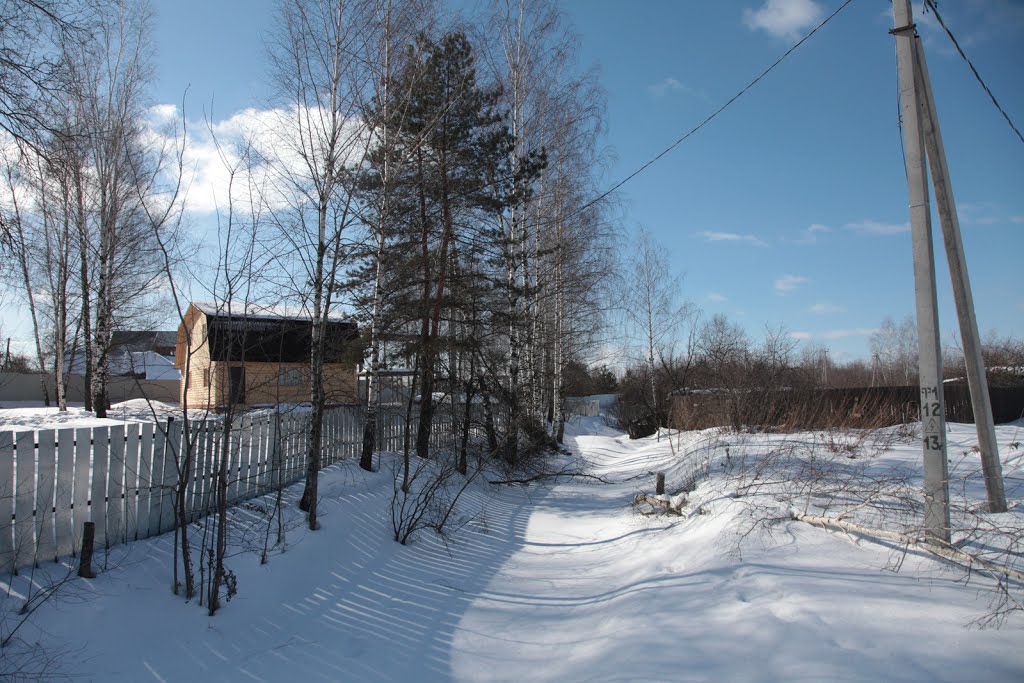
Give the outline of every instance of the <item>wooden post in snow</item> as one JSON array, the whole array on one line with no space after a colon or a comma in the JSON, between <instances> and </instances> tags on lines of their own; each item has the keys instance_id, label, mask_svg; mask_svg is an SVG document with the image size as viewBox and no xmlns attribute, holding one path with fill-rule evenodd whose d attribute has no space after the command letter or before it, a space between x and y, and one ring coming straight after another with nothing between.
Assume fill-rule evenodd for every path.
<instances>
[{"instance_id":1,"label":"wooden post in snow","mask_svg":"<svg viewBox=\"0 0 1024 683\"><path fill-rule=\"evenodd\" d=\"M83 534L81 551L80 556L80 565L78 575L84 578L96 578L91 566L94 546L95 526L94 522L89 521L84 523L83 528Z\"/></svg>"}]
</instances>

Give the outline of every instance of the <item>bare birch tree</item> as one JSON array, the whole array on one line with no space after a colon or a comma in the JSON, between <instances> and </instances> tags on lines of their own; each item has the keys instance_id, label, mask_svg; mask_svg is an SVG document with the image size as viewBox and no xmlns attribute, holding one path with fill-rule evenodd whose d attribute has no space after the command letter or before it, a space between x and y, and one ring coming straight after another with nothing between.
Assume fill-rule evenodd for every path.
<instances>
[{"instance_id":1,"label":"bare birch tree","mask_svg":"<svg viewBox=\"0 0 1024 683\"><path fill-rule=\"evenodd\" d=\"M369 165L372 178L369 184L374 188L369 201L367 225L373 247L370 266L373 279L369 317L370 329L370 372L367 379L367 407L362 442L360 465L363 469L372 470L378 424L382 334L384 330L385 261L389 235L394 233L396 180L408 158L397 149L396 138L401 137L405 125L404 112L409 100L409 90L396 83L396 75L409 67L408 63L416 54L401 47L415 43L415 35L431 25L436 10L432 2L421 0L376 0L373 4L367 34L367 51L373 76L368 107L364 115L369 123L372 143L371 157L376 157L376 162Z\"/></svg>"},{"instance_id":2,"label":"bare birch tree","mask_svg":"<svg viewBox=\"0 0 1024 683\"><path fill-rule=\"evenodd\" d=\"M682 301L678 278L673 275L665 255L665 249L653 241L646 229L641 228L636 243L636 249L628 265L625 304L626 316L632 326L634 336L640 343L642 357L648 372L650 408L655 427L661 426L665 413L662 398L658 392L656 379L657 371L656 358L664 354L666 344L681 332L680 326L687 317L688 306Z\"/></svg>"},{"instance_id":3,"label":"bare birch tree","mask_svg":"<svg viewBox=\"0 0 1024 683\"><path fill-rule=\"evenodd\" d=\"M323 375L324 331L339 288L341 271L348 265L344 237L357 220L350 164L361 159L369 142L360 111L367 76L361 56L365 18L364 7L360 2L304 0L281 0L278 27L271 48L273 81L284 112L280 124L285 131L278 169L280 180L290 188L291 205L288 211L279 211L276 220L292 257L298 264L292 288L311 314L310 399L312 411L305 489L299 507L308 513L309 529L317 529L317 483L321 460L321 444L324 404Z\"/></svg>"},{"instance_id":4,"label":"bare birch tree","mask_svg":"<svg viewBox=\"0 0 1024 683\"><path fill-rule=\"evenodd\" d=\"M75 128L68 133L78 139L82 154L72 158L85 166L75 173L80 213L79 219L82 283L89 295L83 297L83 319L92 323L86 333L90 338L89 381L92 407L97 415L104 418L109 401L107 386L111 337L118 320L145 310L145 298L160 274L158 255L139 201L139 188L151 184L147 177L155 172L142 137L147 88L151 77L151 10L145 2L116 1L98 19L92 39L66 58L63 71L73 108L69 118ZM99 242L97 246L88 225L92 222Z\"/></svg>"},{"instance_id":5,"label":"bare birch tree","mask_svg":"<svg viewBox=\"0 0 1024 683\"><path fill-rule=\"evenodd\" d=\"M23 0L0 2L0 129L14 140L39 151L58 130L47 110L51 103L64 97L67 91L62 73L65 54L88 37L97 15L105 9L106 0Z\"/></svg>"}]
</instances>

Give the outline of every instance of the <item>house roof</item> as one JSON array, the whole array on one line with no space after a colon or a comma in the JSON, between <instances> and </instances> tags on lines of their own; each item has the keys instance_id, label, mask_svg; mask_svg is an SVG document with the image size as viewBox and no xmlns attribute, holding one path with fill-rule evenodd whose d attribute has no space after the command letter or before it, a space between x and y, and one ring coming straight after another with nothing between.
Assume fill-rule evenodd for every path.
<instances>
[{"instance_id":1,"label":"house roof","mask_svg":"<svg viewBox=\"0 0 1024 683\"><path fill-rule=\"evenodd\" d=\"M211 360L240 362L304 363L309 361L312 347L312 333L311 316L299 309L285 309L278 307L231 306L204 304L194 304L207 315L207 330ZM326 323L323 358L325 363L349 363L356 364L361 353L357 344L353 343L358 337L358 325L353 321L332 315Z\"/></svg>"},{"instance_id":2,"label":"house roof","mask_svg":"<svg viewBox=\"0 0 1024 683\"><path fill-rule=\"evenodd\" d=\"M177 336L177 331L116 331L112 333L111 346L123 351L136 352L152 351L162 348L175 348Z\"/></svg>"},{"instance_id":3,"label":"house roof","mask_svg":"<svg viewBox=\"0 0 1024 683\"><path fill-rule=\"evenodd\" d=\"M312 310L308 307L301 307L281 305L272 305L250 302L197 301L192 304L208 317L222 317L275 320L291 320L310 321L312 317ZM328 321L347 322L353 322L350 316L337 311L330 311L327 317Z\"/></svg>"}]
</instances>

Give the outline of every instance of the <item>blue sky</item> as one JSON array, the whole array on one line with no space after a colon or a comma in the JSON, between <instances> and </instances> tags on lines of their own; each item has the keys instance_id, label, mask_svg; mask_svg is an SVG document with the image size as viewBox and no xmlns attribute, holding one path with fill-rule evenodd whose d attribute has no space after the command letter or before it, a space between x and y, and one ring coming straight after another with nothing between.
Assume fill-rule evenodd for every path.
<instances>
[{"instance_id":1,"label":"blue sky","mask_svg":"<svg viewBox=\"0 0 1024 683\"><path fill-rule=\"evenodd\" d=\"M644 225L667 250L684 281L684 295L709 313L724 313L757 334L768 324L850 356L865 356L868 337L886 315L899 319L914 310L906 188L897 123L896 79L890 2L856 0L782 65L711 124L618 192L624 229ZM564 0L561 5L580 37L580 68L597 65L608 97L608 146L615 159L607 171L607 185L625 176L727 100L840 2L799 0L705 2L593 0ZM962 226L981 330L1024 337L1024 145L1014 136L930 16L921 24ZM274 22L272 2L249 2L240 14L235 3L206 1L159 4L159 101L175 101L190 82L190 116L211 105L216 120L246 106L260 106L265 87L262 37ZM1010 115L1024 125L1024 4L1001 0L940 2L940 11ZM945 262L938 261L943 337L954 335L955 319Z\"/></svg>"},{"instance_id":2,"label":"blue sky","mask_svg":"<svg viewBox=\"0 0 1024 683\"><path fill-rule=\"evenodd\" d=\"M897 122L896 79L890 2L857 0L714 122L624 188L622 196L628 225L644 224L670 250L679 272L685 273L685 294L709 313L723 313L742 322L753 332L782 323L790 331L854 357L866 355L869 332L888 314L898 319L914 311L906 187ZM764 2L674 3L630 3L577 0L564 3L581 35L584 60L600 63L609 98L609 141L619 157L609 176L622 177L718 107L811 27L800 22L773 24L776 32L754 27L751 12L764 8ZM1005 124L948 41L928 22L922 29L956 195L981 329L1024 335L1024 146ZM972 1L940 4L940 10L987 82L1020 126L1024 121L1024 3ZM937 264L940 286L940 318L945 338L955 331L955 317L944 259ZM840 2L776 3L831 12Z\"/></svg>"},{"instance_id":3,"label":"blue sky","mask_svg":"<svg viewBox=\"0 0 1024 683\"><path fill-rule=\"evenodd\" d=\"M898 319L914 311L906 188L897 123L896 78L890 2L883 0L857 0L718 119L617 192L624 230L644 225L671 255L673 266L684 278L684 295L709 314L724 313L754 333L782 325L799 338L826 345L844 357L866 356L868 337L887 315ZM605 179L607 186L628 174L720 106L836 6L841 0L732 0L720 2L565 0L559 3L580 37L580 69L596 65L608 97L607 146L613 157ZM1024 149L930 16L921 20L982 331L1024 337ZM205 113L220 123L244 108L266 106L264 39L273 26L273 1L158 0L155 102L178 103L189 85L187 118L199 121ZM940 11L1018 127L1024 124L1024 3L1008 0L940 2ZM944 339L952 339L956 323L943 252L938 246L940 317Z\"/></svg>"}]
</instances>

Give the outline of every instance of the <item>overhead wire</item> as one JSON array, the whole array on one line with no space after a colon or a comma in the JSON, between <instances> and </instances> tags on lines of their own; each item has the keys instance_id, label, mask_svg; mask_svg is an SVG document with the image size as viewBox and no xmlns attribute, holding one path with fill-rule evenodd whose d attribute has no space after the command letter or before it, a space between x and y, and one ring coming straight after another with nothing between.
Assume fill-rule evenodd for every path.
<instances>
[{"instance_id":1,"label":"overhead wire","mask_svg":"<svg viewBox=\"0 0 1024 683\"><path fill-rule=\"evenodd\" d=\"M902 93L898 70L898 58L896 58L894 72L896 76L895 80L896 90L896 115L899 134L901 155L903 162L903 167L906 175L906 164L907 160L906 156L904 134L902 107Z\"/></svg>"},{"instance_id":2,"label":"overhead wire","mask_svg":"<svg viewBox=\"0 0 1024 683\"><path fill-rule=\"evenodd\" d=\"M943 19L937 8L934 0L925 0L925 4L926 8L933 12L938 22L952 42L958 53L968 66L976 79L988 95L994 105L1018 138L1024 143L1024 136L1011 119L962 48L956 38Z\"/></svg>"},{"instance_id":3,"label":"overhead wire","mask_svg":"<svg viewBox=\"0 0 1024 683\"><path fill-rule=\"evenodd\" d=\"M624 178L591 200L560 219L564 221L573 218L612 194L669 153L716 118L763 79L850 4L854 0L846 0L810 31L794 44L773 63L747 84L722 105L703 120L657 154Z\"/></svg>"}]
</instances>

